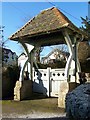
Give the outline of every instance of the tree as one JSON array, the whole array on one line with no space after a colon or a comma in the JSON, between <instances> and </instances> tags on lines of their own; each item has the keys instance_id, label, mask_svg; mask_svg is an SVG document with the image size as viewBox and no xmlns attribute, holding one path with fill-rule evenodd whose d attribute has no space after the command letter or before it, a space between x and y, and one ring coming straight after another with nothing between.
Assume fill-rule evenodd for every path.
<instances>
[{"instance_id":1,"label":"tree","mask_svg":"<svg viewBox=\"0 0 90 120\"><path fill-rule=\"evenodd\" d=\"M79 43L78 52L78 57L80 62L83 63L84 63L89 55L89 50L90 46L89 46L88 42L84 41L86 42L81 42Z\"/></svg>"},{"instance_id":2,"label":"tree","mask_svg":"<svg viewBox=\"0 0 90 120\"><path fill-rule=\"evenodd\" d=\"M40 54L44 48L45 47L39 47L35 49L35 58L37 63L40 63Z\"/></svg>"},{"instance_id":3,"label":"tree","mask_svg":"<svg viewBox=\"0 0 90 120\"><path fill-rule=\"evenodd\" d=\"M80 28L82 30L87 33L88 37L88 40L90 40L90 18L88 18L87 15L85 20L83 17L81 17L83 26Z\"/></svg>"},{"instance_id":4,"label":"tree","mask_svg":"<svg viewBox=\"0 0 90 120\"><path fill-rule=\"evenodd\" d=\"M81 30L85 32L88 36L87 40L86 38L85 41L80 42L78 51L79 61L82 63L84 63L88 57L89 55L90 57L90 44L89 46L90 38L90 20L86 15L86 18L81 17L82 21L82 25L83 23L82 27L80 27Z\"/></svg>"},{"instance_id":5,"label":"tree","mask_svg":"<svg viewBox=\"0 0 90 120\"><path fill-rule=\"evenodd\" d=\"M4 30L3 30L5 26L0 26L0 47L3 48L4 44L4 38L3 34Z\"/></svg>"}]
</instances>

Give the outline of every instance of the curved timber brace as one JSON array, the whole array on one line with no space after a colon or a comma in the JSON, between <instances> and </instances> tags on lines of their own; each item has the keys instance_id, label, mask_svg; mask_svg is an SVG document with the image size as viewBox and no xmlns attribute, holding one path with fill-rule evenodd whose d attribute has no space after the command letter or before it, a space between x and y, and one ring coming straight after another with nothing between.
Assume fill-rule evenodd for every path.
<instances>
[{"instance_id":1,"label":"curved timber brace","mask_svg":"<svg viewBox=\"0 0 90 120\"><path fill-rule=\"evenodd\" d=\"M20 43L24 49L27 55L27 59L24 64L24 65L21 69L20 74L19 81L23 81L24 79L24 72L26 67L29 61L30 65L31 63L31 51L30 53L26 44L20 40L19 41ZM31 68L30 69L31 71ZM31 74L30 75L31 77Z\"/></svg>"},{"instance_id":2,"label":"curved timber brace","mask_svg":"<svg viewBox=\"0 0 90 120\"><path fill-rule=\"evenodd\" d=\"M75 63L75 67L76 71L75 69L76 72L81 72L80 61L79 63L78 54L78 50L79 42L77 40L78 36L76 36L78 35L74 36L74 57Z\"/></svg>"},{"instance_id":3,"label":"curved timber brace","mask_svg":"<svg viewBox=\"0 0 90 120\"><path fill-rule=\"evenodd\" d=\"M65 76L68 81L69 75L69 71L71 63L71 62L73 59L73 53L74 53L71 40L66 30L62 32L66 42L67 43L70 55L67 61L65 68Z\"/></svg>"},{"instance_id":4,"label":"curved timber brace","mask_svg":"<svg viewBox=\"0 0 90 120\"><path fill-rule=\"evenodd\" d=\"M23 47L27 55L27 60L25 62L23 67L21 68L19 81L25 80L24 79L24 73L25 69L29 62L30 64L30 79L32 80L33 75L32 77L33 66L33 62L37 68L38 68L38 67L35 61L34 60L34 48L35 50L34 45L31 51L30 48L29 50L30 45L21 41L20 39L19 41L20 43Z\"/></svg>"},{"instance_id":5,"label":"curved timber brace","mask_svg":"<svg viewBox=\"0 0 90 120\"><path fill-rule=\"evenodd\" d=\"M73 49L73 45L70 37L67 31L65 30L62 32L65 40L68 46L69 51L70 55L67 61L65 68L65 76L66 80L69 80L69 73L72 61L73 61L74 58L75 62L75 67L74 65L75 69L74 67L75 71L75 77L76 75L77 70L78 72L81 71L80 65L77 55L78 42L77 44L76 40L76 36L74 36L74 40L75 42L74 47ZM76 80L75 79L75 81L76 81Z\"/></svg>"},{"instance_id":6,"label":"curved timber brace","mask_svg":"<svg viewBox=\"0 0 90 120\"><path fill-rule=\"evenodd\" d=\"M81 72L81 66L80 65L79 58L77 57L77 68L77 72ZM77 52L78 50L79 44L81 42L78 42L77 45ZM77 54L78 57L78 51Z\"/></svg>"}]
</instances>

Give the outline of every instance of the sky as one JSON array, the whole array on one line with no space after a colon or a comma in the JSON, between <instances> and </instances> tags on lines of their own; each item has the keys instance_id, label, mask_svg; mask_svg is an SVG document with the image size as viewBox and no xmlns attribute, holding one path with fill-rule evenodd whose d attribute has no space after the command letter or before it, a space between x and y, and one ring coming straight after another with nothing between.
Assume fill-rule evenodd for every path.
<instances>
[{"instance_id":1,"label":"sky","mask_svg":"<svg viewBox=\"0 0 90 120\"><path fill-rule=\"evenodd\" d=\"M78 27L82 26L81 22L82 22L80 17L86 18L84 17L88 16L88 3L86 2L52 2L52 4L48 2L2 2L2 20L0 23L0 25L2 21L2 23L2 25L5 26L3 34L4 36L4 40L6 40L14 33L24 25L27 21L31 19L42 11L42 10L53 7L55 4L55 6L59 8L59 10L60 10ZM10 40L9 39L7 43L6 41L6 48L8 48L12 50L14 53L15 51L17 55L20 55L22 51L22 49L20 45L16 42ZM46 55L51 49L49 48L51 47L47 47L47 51L46 49L44 49L42 54ZM48 0L44 0L46 1ZM1 2L0 4L1 6ZM54 5L52 5L53 3ZM1 20L1 19L0 17L0 20Z\"/></svg>"}]
</instances>

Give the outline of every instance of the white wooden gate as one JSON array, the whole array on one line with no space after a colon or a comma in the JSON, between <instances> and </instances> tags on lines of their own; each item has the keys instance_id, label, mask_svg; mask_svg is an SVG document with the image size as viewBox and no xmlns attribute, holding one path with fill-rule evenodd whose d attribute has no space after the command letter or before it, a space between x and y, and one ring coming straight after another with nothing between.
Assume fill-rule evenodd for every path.
<instances>
[{"instance_id":1,"label":"white wooden gate","mask_svg":"<svg viewBox=\"0 0 90 120\"><path fill-rule=\"evenodd\" d=\"M58 94L60 85L60 81L64 81L65 79L64 75L65 69L56 69L46 68L48 69L43 69L33 70L33 92L41 93L48 96L54 97L58 97Z\"/></svg>"}]
</instances>

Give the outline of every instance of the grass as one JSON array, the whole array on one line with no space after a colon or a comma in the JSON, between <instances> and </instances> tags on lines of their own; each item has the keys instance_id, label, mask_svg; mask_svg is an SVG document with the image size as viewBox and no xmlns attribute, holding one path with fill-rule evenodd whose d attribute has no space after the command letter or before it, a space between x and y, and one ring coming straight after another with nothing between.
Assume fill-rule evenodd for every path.
<instances>
[{"instance_id":1,"label":"grass","mask_svg":"<svg viewBox=\"0 0 90 120\"><path fill-rule=\"evenodd\" d=\"M43 99L31 100L19 101L7 100L3 100L2 103L2 114L13 114L11 113L20 114L25 114L32 113L34 111L42 112L57 113L64 113L64 109L58 108L57 105L58 107L57 102L57 98L47 98Z\"/></svg>"}]
</instances>

